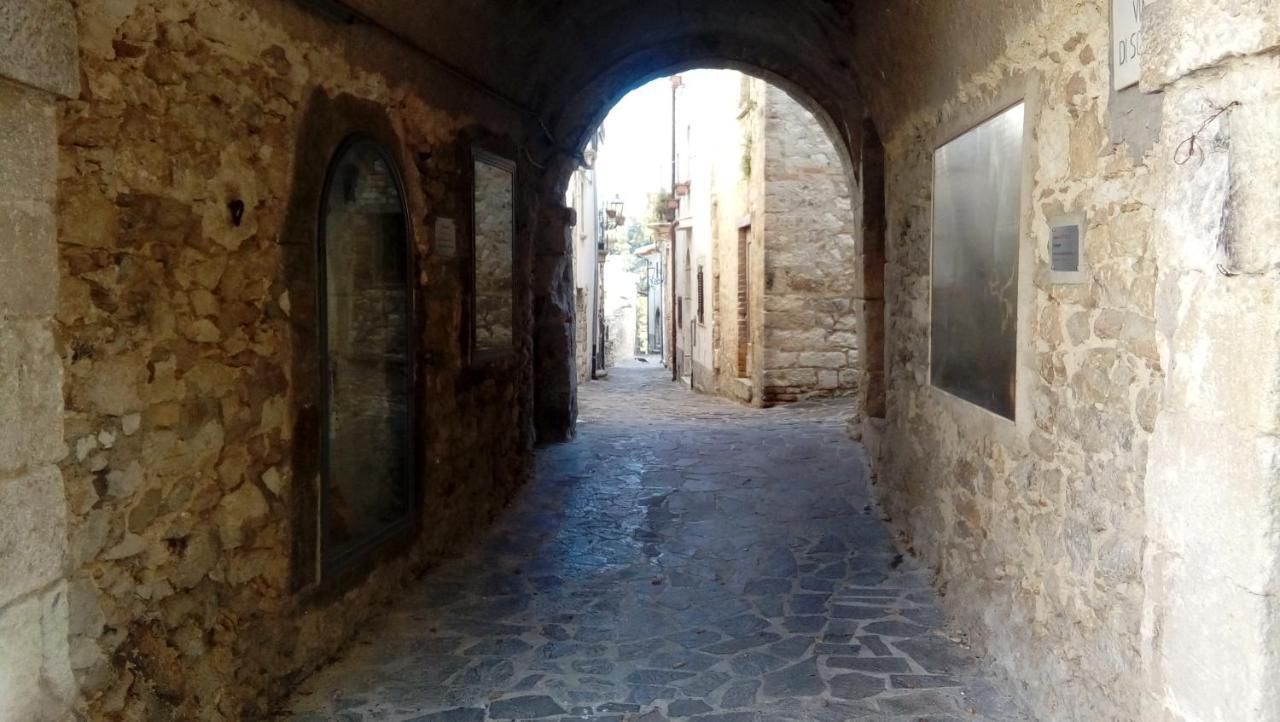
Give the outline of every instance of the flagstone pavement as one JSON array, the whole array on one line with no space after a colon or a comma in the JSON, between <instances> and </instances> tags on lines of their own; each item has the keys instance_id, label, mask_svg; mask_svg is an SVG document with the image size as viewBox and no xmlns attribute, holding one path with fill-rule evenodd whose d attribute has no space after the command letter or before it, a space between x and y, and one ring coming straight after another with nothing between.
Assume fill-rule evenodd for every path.
<instances>
[{"instance_id":1,"label":"flagstone pavement","mask_svg":"<svg viewBox=\"0 0 1280 722\"><path fill-rule=\"evenodd\" d=\"M1030 720L948 629L924 570L895 548L870 498L862 451L844 432L851 401L813 402L766 410L747 408L673 384L662 366L652 360L615 367L606 381L583 384L578 440L539 450L537 477L472 551L423 577L336 662L307 680L288 705L285 717L300 720L376 720L426 722L482 722L486 720L744 722L870 720Z\"/></svg>"}]
</instances>

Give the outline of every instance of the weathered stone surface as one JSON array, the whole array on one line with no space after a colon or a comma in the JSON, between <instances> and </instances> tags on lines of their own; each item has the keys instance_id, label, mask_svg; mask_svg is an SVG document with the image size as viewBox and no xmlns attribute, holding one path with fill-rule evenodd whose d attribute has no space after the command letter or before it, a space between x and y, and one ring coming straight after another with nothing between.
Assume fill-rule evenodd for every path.
<instances>
[{"instance_id":1,"label":"weathered stone surface","mask_svg":"<svg viewBox=\"0 0 1280 722\"><path fill-rule=\"evenodd\" d=\"M904 673L909 671L909 665L905 659L893 657L884 658L831 657L826 663L828 667L835 669L852 670L861 672L878 673Z\"/></svg>"},{"instance_id":2,"label":"weathered stone surface","mask_svg":"<svg viewBox=\"0 0 1280 722\"><path fill-rule=\"evenodd\" d=\"M26 467L35 468L56 461L63 456L62 374L52 335L44 322L0 319L0 474Z\"/></svg>"},{"instance_id":3,"label":"weathered stone surface","mask_svg":"<svg viewBox=\"0 0 1280 722\"><path fill-rule=\"evenodd\" d=\"M6 160L0 168L0 201L52 201L56 191L57 167L57 116L53 97L32 89L7 83L0 85L0 126L6 129L0 137L0 156ZM48 253L38 260L56 270L56 254L50 248ZM6 265L0 261L0 270Z\"/></svg>"},{"instance_id":4,"label":"weathered stone surface","mask_svg":"<svg viewBox=\"0 0 1280 722\"><path fill-rule=\"evenodd\" d=\"M1225 58L1263 53L1280 45L1280 8L1264 0L1236 0L1229 5L1207 0L1170 0L1144 14L1144 29L1142 65L1142 81L1144 88L1159 89L1187 75L1220 62Z\"/></svg>"},{"instance_id":5,"label":"weathered stone surface","mask_svg":"<svg viewBox=\"0 0 1280 722\"><path fill-rule=\"evenodd\" d=\"M73 643L88 716L236 719L263 716L290 678L328 657L377 610L387 594L482 526L528 473L532 428L530 253L534 178L521 176L513 199L522 223L513 246L515 354L498 369L469 369L457 344L465 323L463 261L434 257L427 248L427 215L462 219L466 126L513 142L523 133L518 115L436 69L407 72L421 57L387 38L357 37L290 2L110 0L73 3L85 90L58 104L56 160L31 178L58 178L56 275L41 284L54 293L61 363L46 329L20 332L40 342L11 343L5 283L0 290L0 469L61 458L67 493L72 583L80 596L91 586L110 633L79 633ZM347 134L378 130L404 179L416 300L417 386L409 408L420 410L417 440L424 531L390 558L372 559L345 593L300 612L296 595L316 581L312 564L319 448L317 333L316 209L328 162ZM501 664L454 670L481 683L502 677ZM65 393L36 360L33 346L66 377ZM8 255L23 245L0 245L0 282L11 277ZM68 428L47 424L40 397L47 386L49 413ZM11 362L25 370L21 383L8 383ZM0 40L16 15L0 14ZM234 200L245 206L237 222L228 208ZM33 267L23 277L40 281L43 271Z\"/></svg>"},{"instance_id":6,"label":"weathered stone surface","mask_svg":"<svg viewBox=\"0 0 1280 722\"><path fill-rule=\"evenodd\" d=\"M1160 207L1152 235L1161 257L1156 306L1160 356L1168 360L1168 376L1157 407L1144 413L1153 429L1145 484L1145 546L1140 566L1144 587L1143 660L1153 692L1148 699L1151 715L1227 716L1274 720L1280 709L1280 691L1267 681L1280 661L1262 630L1275 627L1275 610L1264 610L1263 590L1275 590L1275 545L1258 543L1276 527L1275 507L1254 500L1275 498L1280 479L1275 462L1280 374L1274 373L1280 350L1274 259L1272 244L1257 235L1261 227L1237 236L1248 216L1274 231L1278 223L1267 174L1236 175L1236 159L1274 166L1280 154L1275 136L1253 133L1258 117L1280 113L1280 88L1274 83L1275 57L1267 57L1261 65L1242 59L1207 83L1190 79L1167 88L1167 129L1204 125L1205 109L1234 98L1244 104L1239 122L1234 110L1205 128L1212 142L1202 146L1195 160L1180 165L1171 160L1160 167L1167 203ZM1196 36L1217 33L1212 8L1196 8L1197 3L1173 3L1190 11L1189 22L1210 22L1211 28L1188 30ZM1242 219L1242 224L1212 218L1215 212ZM1205 478L1216 479L1211 491L1202 484ZM1194 161L1195 173L1183 170ZM1241 11L1257 10L1246 2Z\"/></svg>"},{"instance_id":7,"label":"weathered stone surface","mask_svg":"<svg viewBox=\"0 0 1280 722\"><path fill-rule=\"evenodd\" d=\"M713 708L701 700L677 700L668 704L667 709L668 716L673 717L687 717L700 714L712 712Z\"/></svg>"},{"instance_id":8,"label":"weathered stone surface","mask_svg":"<svg viewBox=\"0 0 1280 722\"><path fill-rule=\"evenodd\" d=\"M537 695L511 698L492 703L489 708L489 715L494 719L527 719L544 718L564 714L565 710L557 704L550 697Z\"/></svg>"},{"instance_id":9,"label":"weathered stone surface","mask_svg":"<svg viewBox=\"0 0 1280 722\"><path fill-rule=\"evenodd\" d=\"M244 533L245 528L258 522L269 513L269 507L263 493L254 484L245 484L224 498L220 505L218 520L219 532L221 543L224 548L235 548L245 542Z\"/></svg>"},{"instance_id":10,"label":"weathered stone surface","mask_svg":"<svg viewBox=\"0 0 1280 722\"><path fill-rule=\"evenodd\" d=\"M72 4L63 0L4 0L0 5L0 49L0 77L64 96L74 95L80 88L77 57L77 30Z\"/></svg>"},{"instance_id":11,"label":"weathered stone surface","mask_svg":"<svg viewBox=\"0 0 1280 722\"><path fill-rule=\"evenodd\" d=\"M534 301L535 313L534 365L539 382L536 388L535 426L537 439L541 444L566 441L573 437L577 416L577 385L578 377L574 352L578 335L577 327L585 324L587 314L576 312L572 240L574 215L573 210L556 206L544 210L535 259L535 288L540 289Z\"/></svg>"},{"instance_id":12,"label":"weathered stone surface","mask_svg":"<svg viewBox=\"0 0 1280 722\"><path fill-rule=\"evenodd\" d=\"M830 681L831 695L837 698L853 700L871 697L881 694L886 688L885 681L881 678L858 673L836 675Z\"/></svg>"},{"instance_id":13,"label":"weathered stone surface","mask_svg":"<svg viewBox=\"0 0 1280 722\"><path fill-rule=\"evenodd\" d=\"M61 475L56 467L46 467L14 479L0 481L0 518L6 520L0 526L0 608L17 597L46 586L63 576L64 571L66 542L66 522L65 499Z\"/></svg>"},{"instance_id":14,"label":"weathered stone surface","mask_svg":"<svg viewBox=\"0 0 1280 722\"><path fill-rule=\"evenodd\" d=\"M818 671L816 658L811 658L767 675L763 679L762 694L772 698L819 695L827 686Z\"/></svg>"},{"instance_id":15,"label":"weathered stone surface","mask_svg":"<svg viewBox=\"0 0 1280 722\"><path fill-rule=\"evenodd\" d=\"M945 676L929 675L907 675L895 674L890 676L890 683L892 687L906 689L929 689L961 686L953 679Z\"/></svg>"},{"instance_id":16,"label":"weathered stone surface","mask_svg":"<svg viewBox=\"0 0 1280 722\"><path fill-rule=\"evenodd\" d=\"M485 710L478 708L460 708L456 709L424 715L412 718L409 722L484 722L486 717Z\"/></svg>"},{"instance_id":17,"label":"weathered stone surface","mask_svg":"<svg viewBox=\"0 0 1280 722\"><path fill-rule=\"evenodd\" d=\"M1109 143L1109 5L1101 2L1072 7L1050 3L1031 21L1029 3L944 3L925 10L896 2L888 14L863 14L855 51L865 64L887 74L868 78L868 100L884 143L889 247L886 298L888 336L888 423L880 437L877 494L887 514L948 588L946 604L976 647L1029 690L1040 717L1054 717L1062 708L1092 719L1141 719L1141 694L1117 695L1107 690L1144 688L1139 648L1142 606L1143 501L1151 415L1135 401L1163 385L1167 360L1154 353L1155 255L1148 236L1161 194L1152 172L1157 159L1173 151L1160 147L1145 156ZM1016 423L999 422L929 386L932 149L1026 96L1032 135L1024 154L1029 169L1018 308L1020 364ZM1083 212L1089 220L1087 283L1055 286L1047 282L1049 218L1065 212ZM921 43L922 53L885 54L882 36L945 16L952 21L940 42ZM992 68L1038 75L1030 85ZM1030 651L1048 647L1059 651L1051 659Z\"/></svg>"},{"instance_id":18,"label":"weathered stone surface","mask_svg":"<svg viewBox=\"0 0 1280 722\"><path fill-rule=\"evenodd\" d=\"M67 625L67 598L64 586L58 582L42 593L30 595L7 606L0 606L0 644L6 652L0 656L0 699L5 700L5 714L13 718L35 722L56 722L64 718L63 712L69 705L75 692L75 684L69 664Z\"/></svg>"}]
</instances>

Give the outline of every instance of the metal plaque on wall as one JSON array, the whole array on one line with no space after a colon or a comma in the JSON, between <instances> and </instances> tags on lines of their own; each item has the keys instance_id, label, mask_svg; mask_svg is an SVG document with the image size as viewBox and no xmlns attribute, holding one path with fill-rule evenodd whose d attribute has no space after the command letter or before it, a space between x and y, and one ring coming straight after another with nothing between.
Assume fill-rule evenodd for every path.
<instances>
[{"instance_id":1,"label":"metal plaque on wall","mask_svg":"<svg viewBox=\"0 0 1280 722\"><path fill-rule=\"evenodd\" d=\"M1087 221L1084 214L1068 214L1050 218L1050 282L1056 284L1067 284L1084 283L1087 279L1084 255L1085 230Z\"/></svg>"},{"instance_id":2,"label":"metal plaque on wall","mask_svg":"<svg viewBox=\"0 0 1280 722\"><path fill-rule=\"evenodd\" d=\"M452 258L456 253L456 225L453 219L447 218L436 218L434 226L433 241L433 251L436 256L443 258Z\"/></svg>"}]
</instances>

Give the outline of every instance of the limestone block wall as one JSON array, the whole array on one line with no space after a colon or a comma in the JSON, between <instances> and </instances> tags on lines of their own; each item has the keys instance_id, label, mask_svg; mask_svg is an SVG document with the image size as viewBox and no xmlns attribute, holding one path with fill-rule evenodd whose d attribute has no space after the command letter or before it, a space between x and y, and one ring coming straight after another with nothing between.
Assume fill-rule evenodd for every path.
<instances>
[{"instance_id":1,"label":"limestone block wall","mask_svg":"<svg viewBox=\"0 0 1280 722\"><path fill-rule=\"evenodd\" d=\"M516 240L516 353L483 367L463 368L463 263L428 244L435 217L463 218L468 139L480 131L518 141L522 125L511 109L424 61L408 47L374 28L333 22L284 0L143 0L109 3L75 2L84 89L58 107L59 151L43 158L43 167L57 171L57 263L35 279L58 280L59 293L2 328L26 339L14 349L34 358L60 353L62 362L23 404L32 441L14 484L65 484L68 585L62 599L81 711L99 719L228 719L259 718L292 683L334 653L404 579L433 563L491 517L528 472L532 414L528 237ZM419 531L366 575L313 589L314 499L318 458L315 207L298 199L314 197L346 125L385 137L404 174L417 278ZM232 199L245 203L239 225L227 210ZM23 495L29 505L48 495Z\"/></svg>"},{"instance_id":2,"label":"limestone block wall","mask_svg":"<svg viewBox=\"0 0 1280 722\"><path fill-rule=\"evenodd\" d=\"M39 722L61 720L76 694L68 642L67 515L63 476L56 463L63 457L62 374L54 323L58 290L55 205L58 168L56 99L77 92L79 80L75 52L75 26L70 6L59 0L6 0L0 3L0 36L23 38L21 43L6 42L0 53L0 708L0 718Z\"/></svg>"},{"instance_id":3,"label":"limestone block wall","mask_svg":"<svg viewBox=\"0 0 1280 722\"><path fill-rule=\"evenodd\" d=\"M746 117L750 140L750 176L747 180L745 215L749 215L751 223L750 236L751 252L746 264L750 285L746 295L750 308L751 322L747 331L751 338L748 375L752 385L752 404L763 404L762 388L765 350L763 328L765 281L765 236L770 230L770 220L766 210L766 188L763 177L768 151L767 135L768 125L767 85L749 81L748 94L750 112Z\"/></svg>"},{"instance_id":4,"label":"limestone block wall","mask_svg":"<svg viewBox=\"0 0 1280 722\"><path fill-rule=\"evenodd\" d=\"M1202 0L1172 0L1150 6L1144 20L1143 89L1162 91L1165 98L1161 130L1167 150L1154 171L1163 192L1151 230L1152 244L1160 258L1156 295L1157 340L1168 374L1147 465L1143 620L1144 720L1235 719L1274 722L1280 715L1280 561L1280 339L1280 206L1275 202L1280 173L1280 6L1249 0L1226 5ZM1189 147L1191 134L1203 127L1194 152Z\"/></svg>"},{"instance_id":5,"label":"limestone block wall","mask_svg":"<svg viewBox=\"0 0 1280 722\"><path fill-rule=\"evenodd\" d=\"M716 319L717 392L763 406L817 396L854 396L863 388L865 371L859 347L861 272L860 197L852 193L848 172L829 136L812 112L783 90L761 79L743 76L740 147L732 158L721 159L717 169L714 263L717 276ZM751 250L743 254L739 246L745 237ZM744 319L738 314L745 303L749 310Z\"/></svg>"},{"instance_id":6,"label":"limestone block wall","mask_svg":"<svg viewBox=\"0 0 1280 722\"><path fill-rule=\"evenodd\" d=\"M1157 260L1149 230L1161 198L1152 170L1173 149L1168 138L1157 139L1159 103L1125 114L1109 89L1109 2L973 3L954 1L931 3L927 11L903 1L863 18L858 52L874 117L886 147L888 246L886 279L888 342L888 430L877 462L880 500L913 549L933 568L952 613L1010 678L1019 681L1041 719L1135 720L1141 715L1142 661L1144 494L1149 449L1169 364L1157 345ZM929 354L932 149L1019 99L1026 99L1028 128L1019 299L1017 423L999 419L929 386ZM1048 281L1048 218L1067 211L1087 213L1087 283L1055 286ZM1137 131L1113 143L1108 129L1121 116ZM890 52L878 39L891 31L912 53Z\"/></svg>"},{"instance_id":7,"label":"limestone block wall","mask_svg":"<svg viewBox=\"0 0 1280 722\"><path fill-rule=\"evenodd\" d=\"M811 396L853 395L860 389L859 323L854 302L859 280L857 211L846 170L825 131L810 112L783 90L755 79L764 89L758 93L764 115L764 164L754 182L763 184L764 233L759 237L763 266L757 318L761 319L760 343L762 350L758 388L763 404L792 401Z\"/></svg>"}]
</instances>

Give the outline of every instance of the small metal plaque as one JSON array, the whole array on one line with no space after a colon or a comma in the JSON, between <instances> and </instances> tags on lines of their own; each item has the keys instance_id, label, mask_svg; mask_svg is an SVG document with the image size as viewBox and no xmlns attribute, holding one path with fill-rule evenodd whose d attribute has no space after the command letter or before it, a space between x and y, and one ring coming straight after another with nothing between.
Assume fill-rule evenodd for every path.
<instances>
[{"instance_id":1,"label":"small metal plaque","mask_svg":"<svg viewBox=\"0 0 1280 722\"><path fill-rule=\"evenodd\" d=\"M456 225L453 219L447 218L436 218L434 226L433 252L437 257L450 258L456 254Z\"/></svg>"},{"instance_id":2,"label":"small metal plaque","mask_svg":"<svg viewBox=\"0 0 1280 722\"><path fill-rule=\"evenodd\" d=\"M1056 272L1075 272L1079 270L1080 255L1079 250L1079 227L1074 225L1053 227L1051 246L1052 270Z\"/></svg>"},{"instance_id":3,"label":"small metal plaque","mask_svg":"<svg viewBox=\"0 0 1280 722\"><path fill-rule=\"evenodd\" d=\"M1050 219L1050 279L1053 284L1084 283L1087 277L1084 261L1084 241L1086 222L1084 214L1071 214Z\"/></svg>"}]
</instances>

